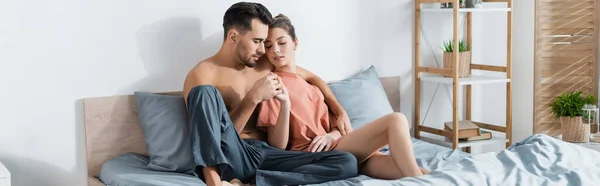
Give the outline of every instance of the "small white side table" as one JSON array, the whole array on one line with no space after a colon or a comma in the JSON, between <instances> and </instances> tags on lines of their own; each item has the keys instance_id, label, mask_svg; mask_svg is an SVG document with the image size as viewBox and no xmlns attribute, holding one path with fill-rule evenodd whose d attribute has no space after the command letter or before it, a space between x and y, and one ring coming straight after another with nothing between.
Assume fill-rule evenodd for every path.
<instances>
[{"instance_id":1,"label":"small white side table","mask_svg":"<svg viewBox=\"0 0 600 186\"><path fill-rule=\"evenodd\" d=\"M11 177L10 173L2 163L0 161L0 186L11 186Z\"/></svg>"}]
</instances>

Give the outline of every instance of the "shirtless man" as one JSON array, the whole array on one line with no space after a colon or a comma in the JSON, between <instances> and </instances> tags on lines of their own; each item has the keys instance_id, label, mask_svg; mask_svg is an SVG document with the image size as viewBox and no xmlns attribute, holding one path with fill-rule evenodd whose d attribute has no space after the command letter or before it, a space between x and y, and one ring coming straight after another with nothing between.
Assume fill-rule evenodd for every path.
<instances>
[{"instance_id":1,"label":"shirtless man","mask_svg":"<svg viewBox=\"0 0 600 186\"><path fill-rule=\"evenodd\" d=\"M208 185L219 185L227 181L240 180L245 183L254 182L258 185L290 185L311 184L350 178L358 175L356 158L347 152L337 151L315 152L317 153L287 151L272 147L265 142L265 133L256 128L256 109L263 100L268 100L283 92L277 75L271 73L272 68L268 62L258 62L260 56L265 52L263 43L268 33L268 25L273 19L269 11L261 4L242 2L233 5L225 12L223 25L225 36L222 46L216 54L198 64L188 72L184 85L184 96L189 115L192 145L196 168L194 173ZM346 114L336 100L324 81L303 69L299 68L300 73L306 80L322 89L334 113L347 122L338 124L342 129L349 125Z\"/></svg>"}]
</instances>

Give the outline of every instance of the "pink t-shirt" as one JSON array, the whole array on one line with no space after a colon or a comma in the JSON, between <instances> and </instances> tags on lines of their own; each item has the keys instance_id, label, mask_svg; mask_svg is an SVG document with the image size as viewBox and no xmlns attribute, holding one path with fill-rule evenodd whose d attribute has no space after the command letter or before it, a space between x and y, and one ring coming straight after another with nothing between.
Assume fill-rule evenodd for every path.
<instances>
[{"instance_id":1,"label":"pink t-shirt","mask_svg":"<svg viewBox=\"0 0 600 186\"><path fill-rule=\"evenodd\" d=\"M330 124L335 122L335 118L330 115L328 108L324 101L324 96L318 87L310 84L295 73L281 72L277 72L288 91L291 105L290 122L290 138L286 149L294 151L307 151L313 138L330 132L337 127ZM262 102L259 114L259 119L257 126L265 130L265 127L272 127L276 125L280 109L280 103L274 97L273 99ZM328 150L332 150L341 138L337 139Z\"/></svg>"}]
</instances>

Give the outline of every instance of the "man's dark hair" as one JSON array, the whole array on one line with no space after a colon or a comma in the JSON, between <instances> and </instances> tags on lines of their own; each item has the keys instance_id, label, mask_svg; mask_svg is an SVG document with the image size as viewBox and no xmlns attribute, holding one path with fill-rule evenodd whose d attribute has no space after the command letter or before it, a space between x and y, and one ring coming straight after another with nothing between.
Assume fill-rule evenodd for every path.
<instances>
[{"instance_id":1,"label":"man's dark hair","mask_svg":"<svg viewBox=\"0 0 600 186\"><path fill-rule=\"evenodd\" d=\"M260 3L246 2L239 2L232 5L225 13L223 18L224 38L226 38L229 30L235 28L239 30L243 34L246 32L251 30L251 26L252 20L256 18L266 25L269 25L273 19L271 14L267 8Z\"/></svg>"}]
</instances>

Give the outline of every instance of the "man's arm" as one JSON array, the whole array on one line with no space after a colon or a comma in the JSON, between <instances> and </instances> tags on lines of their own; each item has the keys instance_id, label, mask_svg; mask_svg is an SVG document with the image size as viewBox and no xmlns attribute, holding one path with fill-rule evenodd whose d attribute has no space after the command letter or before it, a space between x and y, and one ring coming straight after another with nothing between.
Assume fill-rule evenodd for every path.
<instances>
[{"instance_id":1,"label":"man's arm","mask_svg":"<svg viewBox=\"0 0 600 186\"><path fill-rule=\"evenodd\" d=\"M337 100L335 96L331 90L328 86L326 82L319 77L305 69L297 66L297 74L311 84L314 85L320 89L324 96L324 100L333 116L336 118L336 125L341 135L345 135L353 131L349 118L345 110Z\"/></svg>"},{"instance_id":2,"label":"man's arm","mask_svg":"<svg viewBox=\"0 0 600 186\"><path fill-rule=\"evenodd\" d=\"M279 81L278 76L274 72L262 78L255 82L252 88L246 94L242 100L239 105L231 107L234 108L229 112L230 118L234 124L238 134L242 134L241 133L251 116L256 107L261 101L270 99L279 94L283 91L280 89L282 85Z\"/></svg>"},{"instance_id":3,"label":"man's arm","mask_svg":"<svg viewBox=\"0 0 600 186\"><path fill-rule=\"evenodd\" d=\"M249 93L244 97L238 105L233 107L233 108L229 113L231 121L234 123L237 132L239 133L240 135L248 121L260 100L256 99L254 95Z\"/></svg>"}]
</instances>

